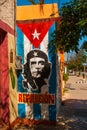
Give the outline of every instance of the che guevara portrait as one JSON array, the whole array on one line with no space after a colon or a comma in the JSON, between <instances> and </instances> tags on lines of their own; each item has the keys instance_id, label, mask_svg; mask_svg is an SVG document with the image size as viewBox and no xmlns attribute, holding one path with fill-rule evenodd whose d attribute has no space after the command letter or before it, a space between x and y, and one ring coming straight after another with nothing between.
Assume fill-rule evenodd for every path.
<instances>
[{"instance_id":1,"label":"che guevara portrait","mask_svg":"<svg viewBox=\"0 0 87 130\"><path fill-rule=\"evenodd\" d=\"M26 63L24 64L22 73L23 79L22 81L23 87L29 91L31 89L33 91L38 91L39 93L41 92L41 88L45 85L46 85L49 80L49 79L51 72L51 64L48 60L47 54L44 52L40 50L34 49L36 50L31 50L27 55Z\"/></svg>"}]
</instances>

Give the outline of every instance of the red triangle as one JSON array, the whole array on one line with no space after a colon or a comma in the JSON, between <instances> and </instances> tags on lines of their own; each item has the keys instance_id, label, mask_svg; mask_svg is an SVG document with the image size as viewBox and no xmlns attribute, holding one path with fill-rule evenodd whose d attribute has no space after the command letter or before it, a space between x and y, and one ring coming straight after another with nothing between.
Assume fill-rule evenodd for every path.
<instances>
[{"instance_id":1,"label":"red triangle","mask_svg":"<svg viewBox=\"0 0 87 130\"><path fill-rule=\"evenodd\" d=\"M45 36L50 27L53 23L55 20L51 20L47 21L41 21L37 22L33 21L35 22L25 23L18 23L17 25L27 37L31 42L31 45L32 43L34 47L37 48L38 48L40 44ZM36 32L36 36L35 34Z\"/></svg>"}]
</instances>

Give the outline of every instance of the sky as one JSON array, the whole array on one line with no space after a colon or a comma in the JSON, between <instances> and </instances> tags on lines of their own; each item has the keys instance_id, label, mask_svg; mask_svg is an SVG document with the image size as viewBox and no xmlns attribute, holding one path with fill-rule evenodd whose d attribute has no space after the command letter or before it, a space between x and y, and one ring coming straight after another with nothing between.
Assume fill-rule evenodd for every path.
<instances>
[{"instance_id":1,"label":"sky","mask_svg":"<svg viewBox=\"0 0 87 130\"><path fill-rule=\"evenodd\" d=\"M69 0L58 0L59 5L59 9L64 3L71 1Z\"/></svg>"}]
</instances>

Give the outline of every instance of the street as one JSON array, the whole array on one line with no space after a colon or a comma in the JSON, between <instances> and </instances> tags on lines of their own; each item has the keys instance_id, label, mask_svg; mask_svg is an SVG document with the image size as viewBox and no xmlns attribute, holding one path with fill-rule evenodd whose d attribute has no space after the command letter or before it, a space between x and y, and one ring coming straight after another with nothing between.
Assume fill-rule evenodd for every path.
<instances>
[{"instance_id":1,"label":"street","mask_svg":"<svg viewBox=\"0 0 87 130\"><path fill-rule=\"evenodd\" d=\"M70 76L69 79L66 84L67 92L66 91L63 97L63 103L61 107L60 116L58 117L59 125L60 123L62 127L63 125L64 130L87 130L87 80L85 80L81 77L74 76Z\"/></svg>"}]
</instances>

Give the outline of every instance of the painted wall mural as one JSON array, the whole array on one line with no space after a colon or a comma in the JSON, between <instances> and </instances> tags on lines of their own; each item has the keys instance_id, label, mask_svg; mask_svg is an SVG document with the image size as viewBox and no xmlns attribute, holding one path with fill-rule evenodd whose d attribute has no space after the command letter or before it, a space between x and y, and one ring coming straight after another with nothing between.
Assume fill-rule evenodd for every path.
<instances>
[{"instance_id":1,"label":"painted wall mural","mask_svg":"<svg viewBox=\"0 0 87 130\"><path fill-rule=\"evenodd\" d=\"M17 117L17 97L16 99L17 95L16 81L15 66L15 48L14 37L15 37L13 28L10 27L5 21L1 20L0 21L0 118L2 122L2 123L9 124L9 122L15 120Z\"/></svg>"},{"instance_id":2,"label":"painted wall mural","mask_svg":"<svg viewBox=\"0 0 87 130\"><path fill-rule=\"evenodd\" d=\"M51 36L50 35L55 28L55 24L56 18L58 21L59 16L58 11L57 4L44 4L43 7L43 11L40 11L40 5L28 5L28 4L20 6L18 2L17 5L18 3L16 10L16 31L17 35L16 44L16 63L17 83L18 87L17 92L18 92L17 96L18 108L18 117L21 118L26 118L36 120L44 120L55 121L56 119L56 94L57 96L56 90L57 88L56 83L56 55L53 51L53 47L51 48L48 47ZM51 17L51 15L53 12L55 16ZM33 9L35 13L32 12ZM27 15L26 13L27 10Z\"/></svg>"}]
</instances>

